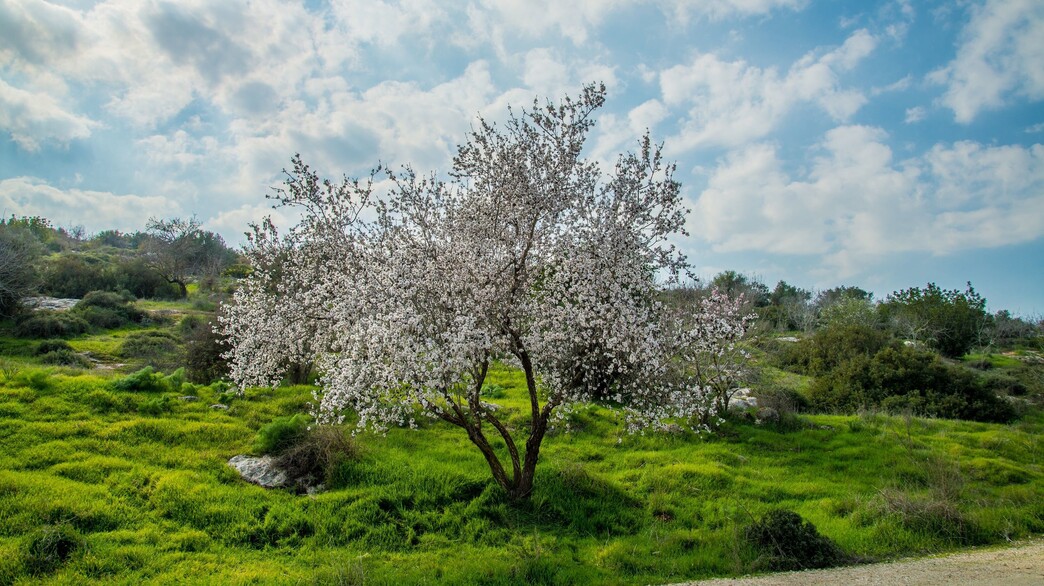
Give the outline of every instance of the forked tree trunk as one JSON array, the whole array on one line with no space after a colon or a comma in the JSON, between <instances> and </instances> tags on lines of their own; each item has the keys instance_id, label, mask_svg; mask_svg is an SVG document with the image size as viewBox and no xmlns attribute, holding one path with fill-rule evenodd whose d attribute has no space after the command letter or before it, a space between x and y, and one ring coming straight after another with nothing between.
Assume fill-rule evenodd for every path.
<instances>
[{"instance_id":1,"label":"forked tree trunk","mask_svg":"<svg viewBox=\"0 0 1044 586\"><path fill-rule=\"evenodd\" d=\"M493 478L505 491L510 500L527 499L532 493L541 444L546 432L553 404L545 404L544 408L540 409L537 397L536 383L532 363L524 352L520 357L526 377L532 412L529 436L526 441L524 454L519 454L515 442L506 426L492 414L482 408L478 400L478 394L485 376L485 368L481 370L469 407L474 418L468 416L460 405L456 406L454 414L442 414L443 419L465 429L470 440L479 448L489 465ZM510 472L505 466L482 430L483 420L493 426L505 442L511 461Z\"/></svg>"}]
</instances>

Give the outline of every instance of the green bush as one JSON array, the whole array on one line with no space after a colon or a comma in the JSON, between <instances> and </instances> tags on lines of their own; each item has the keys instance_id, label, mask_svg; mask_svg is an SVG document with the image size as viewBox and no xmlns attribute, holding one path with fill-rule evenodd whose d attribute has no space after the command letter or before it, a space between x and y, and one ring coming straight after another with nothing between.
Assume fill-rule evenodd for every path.
<instances>
[{"instance_id":1,"label":"green bush","mask_svg":"<svg viewBox=\"0 0 1044 586\"><path fill-rule=\"evenodd\" d=\"M179 351L178 339L170 333L158 331L135 332L127 336L121 345L119 352L120 356L127 358L138 358L158 360L167 359L167 361L175 359Z\"/></svg>"},{"instance_id":2,"label":"green bush","mask_svg":"<svg viewBox=\"0 0 1044 586\"><path fill-rule=\"evenodd\" d=\"M279 417L259 429L254 446L255 452L265 454L278 454L294 445L305 436L311 423L311 419L306 414L297 414L287 417Z\"/></svg>"},{"instance_id":3,"label":"green bush","mask_svg":"<svg viewBox=\"0 0 1044 586\"><path fill-rule=\"evenodd\" d=\"M111 384L112 389L118 391L147 392L163 392L172 390L169 383L162 373L155 371L150 365L132 374L122 378L114 380Z\"/></svg>"},{"instance_id":4,"label":"green bush","mask_svg":"<svg viewBox=\"0 0 1044 586\"><path fill-rule=\"evenodd\" d=\"M778 365L782 368L803 374L816 376L829 373L847 361L860 356L869 358L889 344L890 336L884 332L865 325L848 323L827 326L801 341L787 344L781 348L776 357Z\"/></svg>"},{"instance_id":5,"label":"green bush","mask_svg":"<svg viewBox=\"0 0 1044 586\"><path fill-rule=\"evenodd\" d=\"M65 252L48 261L43 271L43 279L42 288L44 292L57 297L72 298L81 298L91 291L102 290L113 290L119 287L119 281L116 260L108 255L90 254L83 254L75 252Z\"/></svg>"},{"instance_id":6,"label":"green bush","mask_svg":"<svg viewBox=\"0 0 1044 586\"><path fill-rule=\"evenodd\" d=\"M90 324L80 317L70 312L63 312L48 310L40 310L20 316L16 322L15 333L18 337L27 338L60 338L77 336L90 330Z\"/></svg>"},{"instance_id":7,"label":"green bush","mask_svg":"<svg viewBox=\"0 0 1044 586\"><path fill-rule=\"evenodd\" d=\"M985 312L986 300L976 292L969 281L965 292L943 289L930 282L923 290L916 287L892 293L881 307L882 312L905 336L924 342L947 357L959 358L981 342L981 335L990 329L993 317Z\"/></svg>"},{"instance_id":8,"label":"green bush","mask_svg":"<svg viewBox=\"0 0 1044 586\"><path fill-rule=\"evenodd\" d=\"M289 478L297 480L299 484L311 484L317 482L332 482L341 464L358 458L358 452L354 444L341 427L329 425L313 425L310 418L302 413L291 416L276 418L258 431L254 446L255 452L274 456L278 467L284 471Z\"/></svg>"},{"instance_id":9,"label":"green bush","mask_svg":"<svg viewBox=\"0 0 1044 586\"><path fill-rule=\"evenodd\" d=\"M131 294L122 294L104 291L91 291L71 310L96 328L107 329L119 328L132 324L139 324L145 322L149 315L130 304L134 299Z\"/></svg>"},{"instance_id":10,"label":"green bush","mask_svg":"<svg viewBox=\"0 0 1044 586\"><path fill-rule=\"evenodd\" d=\"M280 451L276 459L277 466L286 472L290 478L310 479L314 481L330 483L335 473L342 463L358 458L358 451L351 439L341 427L329 425L316 425L308 429L291 444Z\"/></svg>"},{"instance_id":11,"label":"green bush","mask_svg":"<svg viewBox=\"0 0 1044 586\"><path fill-rule=\"evenodd\" d=\"M222 355L228 350L225 337L215 332L213 322L196 316L188 316L182 320L179 326L184 344L186 373L189 380L195 383L204 384L227 378L229 370L228 362Z\"/></svg>"},{"instance_id":12,"label":"green bush","mask_svg":"<svg viewBox=\"0 0 1044 586\"><path fill-rule=\"evenodd\" d=\"M1010 402L998 396L983 379L967 369L945 363L934 353L895 343L870 356L855 354L826 374L818 377L809 390L809 399L816 410L841 413L855 413L859 408L878 407L895 412L909 412L917 415L991 422L1009 422L1018 415Z\"/></svg>"},{"instance_id":13,"label":"green bush","mask_svg":"<svg viewBox=\"0 0 1044 586\"><path fill-rule=\"evenodd\" d=\"M123 260L118 267L122 278L120 287L129 291L139 298L166 299L180 299L180 290L176 285L168 282L157 272L140 259Z\"/></svg>"},{"instance_id":14,"label":"green bush","mask_svg":"<svg viewBox=\"0 0 1044 586\"><path fill-rule=\"evenodd\" d=\"M73 351L72 347L64 340L60 339L48 339L37 344L34 350L34 355L39 356L58 351Z\"/></svg>"},{"instance_id":15,"label":"green bush","mask_svg":"<svg viewBox=\"0 0 1044 586\"><path fill-rule=\"evenodd\" d=\"M23 564L30 574L37 576L53 572L66 562L71 555L83 546L84 540L78 532L67 524L46 525L27 536L23 544L22 557Z\"/></svg>"},{"instance_id":16,"label":"green bush","mask_svg":"<svg viewBox=\"0 0 1044 586\"><path fill-rule=\"evenodd\" d=\"M754 564L756 569L767 569L775 571L784 571L831 567L845 563L849 559L837 544L828 538L820 534L814 525L802 519L796 512L778 509L773 510L746 528L743 534L744 540L760 555Z\"/></svg>"},{"instance_id":17,"label":"green bush","mask_svg":"<svg viewBox=\"0 0 1044 586\"><path fill-rule=\"evenodd\" d=\"M42 354L39 358L42 363L46 364L84 368L91 368L92 364L90 360L70 349L61 349Z\"/></svg>"}]
</instances>

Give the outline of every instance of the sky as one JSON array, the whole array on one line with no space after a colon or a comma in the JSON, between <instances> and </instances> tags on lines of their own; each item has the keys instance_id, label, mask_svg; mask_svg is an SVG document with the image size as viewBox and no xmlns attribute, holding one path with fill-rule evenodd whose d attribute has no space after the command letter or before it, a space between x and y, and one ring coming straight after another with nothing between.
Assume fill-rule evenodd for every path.
<instances>
[{"instance_id":1,"label":"sky","mask_svg":"<svg viewBox=\"0 0 1044 586\"><path fill-rule=\"evenodd\" d=\"M213 1L189 0L0 0L0 214L41 215L66 228L140 230L148 218L196 217L231 244L241 244L248 224L269 215L286 228L293 216L267 200L294 152L327 177L366 175L378 162L444 173L475 119L503 120L509 108L576 94L585 83L604 81L609 93L585 152L608 168L620 153L633 149L647 128L677 166L689 212L682 248L703 278L731 268L774 286L778 279L811 290L854 284L883 297L896 290L933 283L962 291L969 280L990 306L1032 318L1044 314L1044 6L1040 0L863 0L856 2L801 0L461 0Z\"/></svg>"}]
</instances>

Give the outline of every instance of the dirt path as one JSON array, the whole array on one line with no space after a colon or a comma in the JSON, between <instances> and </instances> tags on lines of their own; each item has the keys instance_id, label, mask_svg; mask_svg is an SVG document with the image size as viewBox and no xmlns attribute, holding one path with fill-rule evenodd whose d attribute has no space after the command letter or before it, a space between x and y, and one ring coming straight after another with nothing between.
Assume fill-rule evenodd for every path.
<instances>
[{"instance_id":1,"label":"dirt path","mask_svg":"<svg viewBox=\"0 0 1044 586\"><path fill-rule=\"evenodd\" d=\"M781 573L750 578L720 579L686 583L695 586L778 586L833 585L856 586L884 584L906 586L927 586L931 585L962 586L970 585L977 586L1044 586L1044 539L1020 543L1005 549L987 549L936 557L831 569Z\"/></svg>"}]
</instances>

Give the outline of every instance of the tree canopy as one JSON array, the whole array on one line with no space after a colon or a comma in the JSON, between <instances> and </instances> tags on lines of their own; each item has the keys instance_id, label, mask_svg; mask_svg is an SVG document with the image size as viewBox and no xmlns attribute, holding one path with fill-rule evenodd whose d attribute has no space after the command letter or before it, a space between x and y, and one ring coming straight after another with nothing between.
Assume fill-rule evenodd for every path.
<instances>
[{"instance_id":1,"label":"tree canopy","mask_svg":"<svg viewBox=\"0 0 1044 586\"><path fill-rule=\"evenodd\" d=\"M661 148L644 135L637 151L621 155L609 173L581 155L594 111L604 103L605 87L587 86L579 96L513 113L503 127L481 119L457 153L448 180L380 168L365 179L323 180L297 156L278 197L283 204L302 208L303 220L283 237L268 223L256 227L248 250L255 270L238 291L222 322L233 348L229 354L234 378L242 385L275 384L290 363L315 359L320 373L319 418L336 420L348 409L358 414L360 426L413 425L419 413L460 427L483 454L496 481L515 499L529 495L541 443L555 414L580 402L602 401L623 409L633 430L694 414L704 407L708 393L695 374L674 357L699 354L716 343L727 345L746 325L738 311L694 317L669 308L658 299L663 281L675 280L688 266L669 239L682 232L685 214L673 166L663 161ZM522 423L510 420L483 399L482 389L492 361L507 359L525 372L530 415ZM506 461L496 452L492 436L505 442ZM392 185L388 193L375 193L378 180Z\"/></svg>"}]
</instances>

